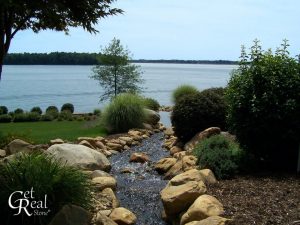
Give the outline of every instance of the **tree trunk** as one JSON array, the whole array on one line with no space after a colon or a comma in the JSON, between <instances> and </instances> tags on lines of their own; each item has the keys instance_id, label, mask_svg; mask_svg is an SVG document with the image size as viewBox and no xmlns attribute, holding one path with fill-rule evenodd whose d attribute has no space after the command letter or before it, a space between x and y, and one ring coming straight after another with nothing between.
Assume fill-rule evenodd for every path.
<instances>
[{"instance_id":1,"label":"tree trunk","mask_svg":"<svg viewBox=\"0 0 300 225\"><path fill-rule=\"evenodd\" d=\"M299 143L298 156L298 162L297 169L297 173L300 173L300 145Z\"/></svg>"},{"instance_id":2,"label":"tree trunk","mask_svg":"<svg viewBox=\"0 0 300 225\"><path fill-rule=\"evenodd\" d=\"M6 31L5 33L4 20L4 13L2 9L0 12L0 78L1 80L2 70L3 62L5 54L5 35Z\"/></svg>"}]
</instances>

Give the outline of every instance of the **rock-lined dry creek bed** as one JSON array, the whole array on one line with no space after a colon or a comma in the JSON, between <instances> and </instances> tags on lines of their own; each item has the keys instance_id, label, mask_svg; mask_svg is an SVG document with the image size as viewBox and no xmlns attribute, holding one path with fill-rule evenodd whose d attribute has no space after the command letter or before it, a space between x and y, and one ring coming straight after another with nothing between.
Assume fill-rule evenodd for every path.
<instances>
[{"instance_id":1,"label":"rock-lined dry creek bed","mask_svg":"<svg viewBox=\"0 0 300 225\"><path fill-rule=\"evenodd\" d=\"M163 140L163 133L156 133L149 138L142 141L141 145L132 147L130 150L112 156L110 159L112 165L111 174L117 179L117 189L116 194L122 206L129 209L137 215L137 225L161 225L166 224L161 218L161 213L163 208L160 196L160 191L166 186L167 181L153 169L154 163L164 157L169 155L169 152L162 148ZM129 163L130 155L134 152L144 152L149 156L150 161L143 164L141 163Z\"/></svg>"}]
</instances>

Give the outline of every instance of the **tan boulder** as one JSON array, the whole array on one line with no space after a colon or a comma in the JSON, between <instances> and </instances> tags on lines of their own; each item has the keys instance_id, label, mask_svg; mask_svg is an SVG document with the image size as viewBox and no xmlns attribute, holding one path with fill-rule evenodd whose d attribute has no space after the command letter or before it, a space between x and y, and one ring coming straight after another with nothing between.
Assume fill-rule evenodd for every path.
<instances>
[{"instance_id":1,"label":"tan boulder","mask_svg":"<svg viewBox=\"0 0 300 225\"><path fill-rule=\"evenodd\" d=\"M20 152L24 152L28 153L33 151L34 150L34 146L32 145L31 144L19 139L16 139L12 141L7 145L7 154L15 154Z\"/></svg>"},{"instance_id":2,"label":"tan boulder","mask_svg":"<svg viewBox=\"0 0 300 225\"><path fill-rule=\"evenodd\" d=\"M186 151L182 151L180 152L176 153L172 156L177 159L181 159L186 155Z\"/></svg>"},{"instance_id":3,"label":"tan boulder","mask_svg":"<svg viewBox=\"0 0 300 225\"><path fill-rule=\"evenodd\" d=\"M133 141L134 140L130 137L125 136L123 137L119 137L119 139L125 141L127 145L131 145Z\"/></svg>"},{"instance_id":4,"label":"tan boulder","mask_svg":"<svg viewBox=\"0 0 300 225\"><path fill-rule=\"evenodd\" d=\"M188 156L184 156L182 159L182 167L183 171L186 171L197 167L197 157L196 157L192 155L186 155Z\"/></svg>"},{"instance_id":5,"label":"tan boulder","mask_svg":"<svg viewBox=\"0 0 300 225\"><path fill-rule=\"evenodd\" d=\"M180 225L183 225L189 222L195 221L199 221L211 216L218 216L225 212L224 211L222 204L214 197L209 195L202 195L196 199L194 203L190 206L186 213L181 217Z\"/></svg>"},{"instance_id":6,"label":"tan boulder","mask_svg":"<svg viewBox=\"0 0 300 225\"><path fill-rule=\"evenodd\" d=\"M123 149L123 146L120 144L112 142L108 142L107 144L106 142L107 147L108 147L113 150L120 151Z\"/></svg>"},{"instance_id":7,"label":"tan boulder","mask_svg":"<svg viewBox=\"0 0 300 225\"><path fill-rule=\"evenodd\" d=\"M94 192L93 199L93 204L95 207L95 211L99 211L98 212L105 210L111 210L114 208L120 207L119 206L119 202L115 194L111 188L106 188L103 190L98 192ZM109 213L110 215L110 212Z\"/></svg>"},{"instance_id":8,"label":"tan boulder","mask_svg":"<svg viewBox=\"0 0 300 225\"><path fill-rule=\"evenodd\" d=\"M137 217L132 212L125 208L121 207L117 208L115 208L111 213L109 217L119 225L131 225L136 223L137 219Z\"/></svg>"},{"instance_id":9,"label":"tan boulder","mask_svg":"<svg viewBox=\"0 0 300 225\"><path fill-rule=\"evenodd\" d=\"M63 144L64 142L62 139L58 138L56 139L50 140L50 144L52 145L57 144Z\"/></svg>"},{"instance_id":10,"label":"tan boulder","mask_svg":"<svg viewBox=\"0 0 300 225\"><path fill-rule=\"evenodd\" d=\"M172 127L169 127L164 130L164 134L167 136L171 136L174 135L174 131Z\"/></svg>"},{"instance_id":11,"label":"tan boulder","mask_svg":"<svg viewBox=\"0 0 300 225\"><path fill-rule=\"evenodd\" d=\"M147 123L143 123L143 128L148 130L152 130L153 129L152 125L151 125Z\"/></svg>"},{"instance_id":12,"label":"tan boulder","mask_svg":"<svg viewBox=\"0 0 300 225\"><path fill-rule=\"evenodd\" d=\"M112 220L112 219L100 212L101 213L97 213L96 218L94 222L95 225L118 225L117 223Z\"/></svg>"},{"instance_id":13,"label":"tan boulder","mask_svg":"<svg viewBox=\"0 0 300 225\"><path fill-rule=\"evenodd\" d=\"M207 184L213 184L217 182L217 178L216 180L214 173L209 169L201 169L203 170L199 170L199 171L203 177L204 178L204 182Z\"/></svg>"},{"instance_id":14,"label":"tan boulder","mask_svg":"<svg viewBox=\"0 0 300 225\"><path fill-rule=\"evenodd\" d=\"M173 156L175 153L179 153L179 152L183 151L183 149L177 146L173 146L170 150L170 154Z\"/></svg>"},{"instance_id":15,"label":"tan boulder","mask_svg":"<svg viewBox=\"0 0 300 225\"><path fill-rule=\"evenodd\" d=\"M196 145L201 141L205 139L210 137L210 136L219 134L221 133L221 129L217 127L211 127L203 131L196 134L190 141L185 144L184 149L186 151L190 153L191 153Z\"/></svg>"},{"instance_id":16,"label":"tan boulder","mask_svg":"<svg viewBox=\"0 0 300 225\"><path fill-rule=\"evenodd\" d=\"M225 225L229 224L229 221L231 220L218 216L211 216L203 220L199 221L194 221L184 224L187 225Z\"/></svg>"},{"instance_id":17,"label":"tan boulder","mask_svg":"<svg viewBox=\"0 0 300 225\"><path fill-rule=\"evenodd\" d=\"M129 162L133 162L144 163L148 161L149 161L149 157L146 153L140 152L142 153L133 153L131 154Z\"/></svg>"},{"instance_id":18,"label":"tan boulder","mask_svg":"<svg viewBox=\"0 0 300 225\"><path fill-rule=\"evenodd\" d=\"M85 140L82 140L79 144L79 145L83 145L92 149L95 149L95 147L89 142Z\"/></svg>"},{"instance_id":19,"label":"tan boulder","mask_svg":"<svg viewBox=\"0 0 300 225\"><path fill-rule=\"evenodd\" d=\"M169 182L170 185L174 186L181 185L190 181L197 181L197 182L201 181L205 182L204 178L199 170L195 169L191 169L172 178Z\"/></svg>"},{"instance_id":20,"label":"tan boulder","mask_svg":"<svg viewBox=\"0 0 300 225\"><path fill-rule=\"evenodd\" d=\"M95 143L95 147L98 149L101 149L106 150L107 149L105 145L100 141L96 141Z\"/></svg>"},{"instance_id":21,"label":"tan boulder","mask_svg":"<svg viewBox=\"0 0 300 225\"><path fill-rule=\"evenodd\" d=\"M92 170L91 177L91 178L102 177L112 177L110 174L104 171L100 170L94 170L93 172Z\"/></svg>"},{"instance_id":22,"label":"tan boulder","mask_svg":"<svg viewBox=\"0 0 300 225\"><path fill-rule=\"evenodd\" d=\"M184 172L183 169L183 164L182 160L178 160L165 174L164 179L171 179L175 176L183 172Z\"/></svg>"},{"instance_id":23,"label":"tan boulder","mask_svg":"<svg viewBox=\"0 0 300 225\"><path fill-rule=\"evenodd\" d=\"M116 182L115 178L111 177L96 177L92 179L92 184L94 184L97 189L100 190L104 190L106 188L110 188L115 190L116 189L117 181Z\"/></svg>"},{"instance_id":24,"label":"tan boulder","mask_svg":"<svg viewBox=\"0 0 300 225\"><path fill-rule=\"evenodd\" d=\"M155 165L155 170L159 173L164 173L168 171L177 161L175 158L163 158L159 160Z\"/></svg>"},{"instance_id":25,"label":"tan boulder","mask_svg":"<svg viewBox=\"0 0 300 225\"><path fill-rule=\"evenodd\" d=\"M176 215L181 212L182 212L188 208L199 196L205 193L206 193L206 188L205 184L201 181L199 182L195 181L191 181L184 184L176 186L168 186L162 190L160 194L166 214L169 216Z\"/></svg>"},{"instance_id":26,"label":"tan boulder","mask_svg":"<svg viewBox=\"0 0 300 225\"><path fill-rule=\"evenodd\" d=\"M128 131L128 134L131 136L141 136L142 134L140 131L136 130L132 130Z\"/></svg>"}]
</instances>

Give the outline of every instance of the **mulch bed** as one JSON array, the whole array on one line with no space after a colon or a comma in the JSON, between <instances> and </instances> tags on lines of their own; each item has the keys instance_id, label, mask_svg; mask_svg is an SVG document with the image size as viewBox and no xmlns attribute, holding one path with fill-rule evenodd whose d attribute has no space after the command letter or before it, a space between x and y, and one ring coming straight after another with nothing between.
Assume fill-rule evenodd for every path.
<instances>
[{"instance_id":1,"label":"mulch bed","mask_svg":"<svg viewBox=\"0 0 300 225\"><path fill-rule=\"evenodd\" d=\"M208 194L216 197L224 206L225 214L222 216L232 219L231 225L282 225L299 224L294 221L300 221L300 176L292 175L257 175L255 176L242 176L229 180L222 180L216 184L208 186Z\"/></svg>"}]
</instances>

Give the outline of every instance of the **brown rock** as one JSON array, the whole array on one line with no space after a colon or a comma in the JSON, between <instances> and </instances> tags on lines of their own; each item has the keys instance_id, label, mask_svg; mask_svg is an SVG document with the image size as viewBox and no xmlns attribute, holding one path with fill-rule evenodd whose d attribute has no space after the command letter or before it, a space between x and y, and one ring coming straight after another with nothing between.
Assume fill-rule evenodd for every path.
<instances>
[{"instance_id":1,"label":"brown rock","mask_svg":"<svg viewBox=\"0 0 300 225\"><path fill-rule=\"evenodd\" d=\"M140 136L143 134L139 131L135 130L132 130L128 131L128 134L131 136Z\"/></svg>"},{"instance_id":2,"label":"brown rock","mask_svg":"<svg viewBox=\"0 0 300 225\"><path fill-rule=\"evenodd\" d=\"M196 169L191 169L172 178L169 182L170 185L175 186L184 184L190 181L197 181L197 182L201 181L205 182L205 180L200 171Z\"/></svg>"},{"instance_id":3,"label":"brown rock","mask_svg":"<svg viewBox=\"0 0 300 225\"><path fill-rule=\"evenodd\" d=\"M143 128L148 130L152 130L153 129L152 125L151 125L147 123L143 123Z\"/></svg>"},{"instance_id":4,"label":"brown rock","mask_svg":"<svg viewBox=\"0 0 300 225\"><path fill-rule=\"evenodd\" d=\"M31 144L19 139L15 139L8 144L7 149L7 153L10 154L14 154L20 152L24 152L28 153L33 151L34 150L34 146L32 145Z\"/></svg>"},{"instance_id":5,"label":"brown rock","mask_svg":"<svg viewBox=\"0 0 300 225\"><path fill-rule=\"evenodd\" d=\"M176 153L172 156L177 159L181 159L186 155L186 151L182 151L180 152Z\"/></svg>"},{"instance_id":6,"label":"brown rock","mask_svg":"<svg viewBox=\"0 0 300 225\"><path fill-rule=\"evenodd\" d=\"M131 225L136 223L137 217L132 212L125 208L121 207L117 208L115 208L112 212L109 217L119 225Z\"/></svg>"},{"instance_id":7,"label":"brown rock","mask_svg":"<svg viewBox=\"0 0 300 225\"><path fill-rule=\"evenodd\" d=\"M116 182L115 178L111 177L96 177L92 179L92 182L98 190L104 190L106 188L116 189L117 182Z\"/></svg>"},{"instance_id":8,"label":"brown rock","mask_svg":"<svg viewBox=\"0 0 300 225\"><path fill-rule=\"evenodd\" d=\"M98 225L119 225L111 219L106 215L105 215L102 213L97 213L96 220L95 218L95 223L93 224Z\"/></svg>"},{"instance_id":9,"label":"brown rock","mask_svg":"<svg viewBox=\"0 0 300 225\"><path fill-rule=\"evenodd\" d=\"M112 142L108 142L106 145L111 149L113 150L120 151L124 148L123 147L121 144L114 143Z\"/></svg>"},{"instance_id":10,"label":"brown rock","mask_svg":"<svg viewBox=\"0 0 300 225\"><path fill-rule=\"evenodd\" d=\"M225 225L229 224L229 221L231 220L218 216L213 216L209 217L203 220L199 221L195 221L184 224L186 225Z\"/></svg>"},{"instance_id":11,"label":"brown rock","mask_svg":"<svg viewBox=\"0 0 300 225\"><path fill-rule=\"evenodd\" d=\"M177 146L173 146L170 150L170 154L173 156L175 153L179 153L179 152L183 151L183 149Z\"/></svg>"},{"instance_id":12,"label":"brown rock","mask_svg":"<svg viewBox=\"0 0 300 225\"><path fill-rule=\"evenodd\" d=\"M143 153L132 153L130 157L130 158L129 162L133 162L144 163L148 161L149 161L149 156L147 154Z\"/></svg>"},{"instance_id":13,"label":"brown rock","mask_svg":"<svg viewBox=\"0 0 300 225\"><path fill-rule=\"evenodd\" d=\"M119 139L125 141L127 145L131 145L133 141L134 140L130 137L129 137L123 136L125 137L119 137Z\"/></svg>"},{"instance_id":14,"label":"brown rock","mask_svg":"<svg viewBox=\"0 0 300 225\"><path fill-rule=\"evenodd\" d=\"M217 182L217 181L213 173L210 169L203 169L199 171L204 179L204 182L207 184L213 184Z\"/></svg>"},{"instance_id":15,"label":"brown rock","mask_svg":"<svg viewBox=\"0 0 300 225\"><path fill-rule=\"evenodd\" d=\"M85 140L82 140L79 144L79 145L83 145L92 149L95 149L93 145L91 144L89 144L91 143Z\"/></svg>"},{"instance_id":16,"label":"brown rock","mask_svg":"<svg viewBox=\"0 0 300 225\"><path fill-rule=\"evenodd\" d=\"M221 133L221 129L217 127L212 127L196 134L190 141L185 144L184 149L186 151L190 153L192 153L193 150L196 145L201 141L205 139L210 137L210 136L219 134Z\"/></svg>"},{"instance_id":17,"label":"brown rock","mask_svg":"<svg viewBox=\"0 0 300 225\"><path fill-rule=\"evenodd\" d=\"M183 171L186 171L197 167L197 158L195 156L191 155L186 155L188 156L184 156L182 159L182 165L183 163L182 167Z\"/></svg>"},{"instance_id":18,"label":"brown rock","mask_svg":"<svg viewBox=\"0 0 300 225\"><path fill-rule=\"evenodd\" d=\"M100 170L94 170L93 172L92 170L91 177L91 178L102 177L112 177L110 174L104 171Z\"/></svg>"},{"instance_id":19,"label":"brown rock","mask_svg":"<svg viewBox=\"0 0 300 225\"><path fill-rule=\"evenodd\" d=\"M105 145L100 141L96 141L95 143L95 147L99 149L102 149L106 150L107 149Z\"/></svg>"},{"instance_id":20,"label":"brown rock","mask_svg":"<svg viewBox=\"0 0 300 225\"><path fill-rule=\"evenodd\" d=\"M120 170L120 173L134 173L135 172L134 169L130 168L124 168Z\"/></svg>"},{"instance_id":21,"label":"brown rock","mask_svg":"<svg viewBox=\"0 0 300 225\"><path fill-rule=\"evenodd\" d=\"M177 161L175 158L163 158L159 160L155 165L155 170L159 173L164 173L168 171Z\"/></svg>"},{"instance_id":22,"label":"brown rock","mask_svg":"<svg viewBox=\"0 0 300 225\"><path fill-rule=\"evenodd\" d=\"M183 172L184 172L183 169L183 164L182 160L178 160L167 172L164 177L164 179L170 179L179 174Z\"/></svg>"},{"instance_id":23,"label":"brown rock","mask_svg":"<svg viewBox=\"0 0 300 225\"><path fill-rule=\"evenodd\" d=\"M204 183L202 181L198 182L195 181L191 181L184 184L176 186L168 186L161 191L161 197L165 211L168 216L169 217L173 215L177 215L178 213L182 212L188 208L198 197L206 192L206 187Z\"/></svg>"},{"instance_id":24,"label":"brown rock","mask_svg":"<svg viewBox=\"0 0 300 225\"><path fill-rule=\"evenodd\" d=\"M164 132L165 135L170 136L174 135L174 132L172 127L169 127L165 129Z\"/></svg>"},{"instance_id":25,"label":"brown rock","mask_svg":"<svg viewBox=\"0 0 300 225\"><path fill-rule=\"evenodd\" d=\"M0 150L0 158L2 158L6 156L6 151L1 149Z\"/></svg>"},{"instance_id":26,"label":"brown rock","mask_svg":"<svg viewBox=\"0 0 300 225\"><path fill-rule=\"evenodd\" d=\"M214 197L209 195L202 195L196 199L194 203L190 206L186 213L181 217L180 225L183 225L189 222L194 221L199 221L211 216L218 216L222 214L224 212L222 204Z\"/></svg>"}]
</instances>

